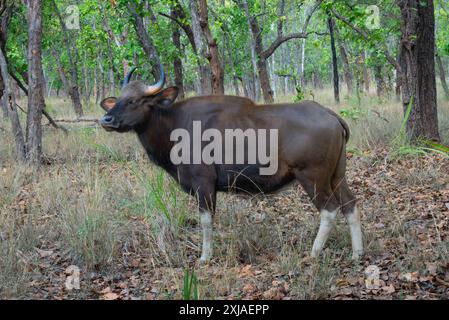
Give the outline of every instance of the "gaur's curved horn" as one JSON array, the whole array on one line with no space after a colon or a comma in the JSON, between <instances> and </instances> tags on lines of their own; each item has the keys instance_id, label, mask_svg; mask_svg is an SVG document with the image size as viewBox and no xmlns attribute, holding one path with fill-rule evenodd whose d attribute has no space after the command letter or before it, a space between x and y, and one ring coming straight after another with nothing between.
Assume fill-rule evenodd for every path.
<instances>
[{"instance_id":1,"label":"gaur's curved horn","mask_svg":"<svg viewBox=\"0 0 449 320\"><path fill-rule=\"evenodd\" d=\"M124 79L121 87L122 89L129 83L133 73L137 68L138 67L132 67L131 69L125 77Z\"/></svg>"},{"instance_id":2,"label":"gaur's curved horn","mask_svg":"<svg viewBox=\"0 0 449 320\"><path fill-rule=\"evenodd\" d=\"M157 93L162 90L163 87L165 83L165 76L162 64L159 61L159 68L160 72L159 79L156 83L147 87L146 92L147 95L152 95Z\"/></svg>"}]
</instances>

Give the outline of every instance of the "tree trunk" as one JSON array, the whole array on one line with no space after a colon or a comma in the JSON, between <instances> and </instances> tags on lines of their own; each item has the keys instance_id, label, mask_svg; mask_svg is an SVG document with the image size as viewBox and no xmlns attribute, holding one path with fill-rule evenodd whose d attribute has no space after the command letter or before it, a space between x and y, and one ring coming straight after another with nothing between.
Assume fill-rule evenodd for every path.
<instances>
[{"instance_id":1,"label":"tree trunk","mask_svg":"<svg viewBox=\"0 0 449 320\"><path fill-rule=\"evenodd\" d=\"M200 23L200 19L198 7L196 0L189 0L190 6L192 25L192 30L195 46L197 49L198 61L199 83L200 95L211 95L212 91L211 73L210 66L204 63L204 59L207 59L207 47L204 41L203 37Z\"/></svg>"},{"instance_id":2,"label":"tree trunk","mask_svg":"<svg viewBox=\"0 0 449 320\"><path fill-rule=\"evenodd\" d=\"M256 18L252 17L251 20L251 29L254 40L255 46L255 50L258 58L257 62L257 66L259 77L260 84L262 91L263 96L265 103L273 103L274 99L273 98L273 92L271 88L267 69L267 65L266 60L263 56L263 52L262 33Z\"/></svg>"},{"instance_id":3,"label":"tree trunk","mask_svg":"<svg viewBox=\"0 0 449 320\"><path fill-rule=\"evenodd\" d=\"M449 100L449 92L448 85L447 85L445 72L442 61L441 57L437 54L436 57L437 65L439 70L439 74L441 82L446 99Z\"/></svg>"},{"instance_id":4,"label":"tree trunk","mask_svg":"<svg viewBox=\"0 0 449 320\"><path fill-rule=\"evenodd\" d=\"M42 37L42 3L38 1L27 0L28 14L28 22L29 26L28 31L28 83L29 87L28 102L27 127L27 144L26 148L27 152L27 162L37 166L40 162L42 154L42 129L41 122L44 103L43 88L44 84L41 55Z\"/></svg>"},{"instance_id":5,"label":"tree trunk","mask_svg":"<svg viewBox=\"0 0 449 320\"><path fill-rule=\"evenodd\" d=\"M219 95L224 93L224 74L220 59L219 52L216 42L212 35L209 25L208 16L208 11L207 4L206 0L199 0L199 8L200 26L206 39L208 47L208 51L207 58L209 62L212 76L211 80L212 90L212 94Z\"/></svg>"},{"instance_id":6,"label":"tree trunk","mask_svg":"<svg viewBox=\"0 0 449 320\"><path fill-rule=\"evenodd\" d=\"M346 84L348 93L348 95L352 95L353 93L353 76L352 74L350 65L347 51L343 39L341 39L338 28L335 27L335 32L337 36L339 45L339 49L341 58L343 63L344 75L344 80Z\"/></svg>"},{"instance_id":7,"label":"tree trunk","mask_svg":"<svg viewBox=\"0 0 449 320\"><path fill-rule=\"evenodd\" d=\"M149 37L144 25L143 17L137 12L134 4L129 1L127 5L129 10L132 14L134 18L134 25L139 42L147 57L152 64L152 73L155 79L159 81L159 76L160 72L159 67L160 62L156 47L155 47L151 38Z\"/></svg>"},{"instance_id":8,"label":"tree trunk","mask_svg":"<svg viewBox=\"0 0 449 320\"><path fill-rule=\"evenodd\" d=\"M396 68L395 73L395 89L396 101L399 102L401 101L401 91L402 81L401 72L399 72ZM396 61L397 59L398 64L401 65L401 60L400 62L401 57L401 53L399 49L399 51Z\"/></svg>"},{"instance_id":9,"label":"tree trunk","mask_svg":"<svg viewBox=\"0 0 449 320\"><path fill-rule=\"evenodd\" d=\"M0 28L0 50L2 50L2 55L5 51L8 27L12 10L12 6L7 6L7 0L0 0L0 9L1 13ZM0 73L0 99L1 99L0 103L2 111L4 118L8 118L8 99L5 94L6 86L5 82L8 81L8 78L5 79L4 80ZM5 59L5 67L7 67L6 58ZM6 73L6 77L8 77L8 73Z\"/></svg>"},{"instance_id":10,"label":"tree trunk","mask_svg":"<svg viewBox=\"0 0 449 320\"><path fill-rule=\"evenodd\" d=\"M228 55L228 59L231 70L232 76L232 81L234 89L235 95L238 96L240 95L239 87L238 82L238 78L236 72L232 49L230 45L229 46L230 41L227 34L225 32L224 35L224 44L225 54L227 51Z\"/></svg>"},{"instance_id":11,"label":"tree trunk","mask_svg":"<svg viewBox=\"0 0 449 320\"><path fill-rule=\"evenodd\" d=\"M304 38L301 43L301 63L300 72L301 86L304 90L306 85L305 70L305 53L306 39Z\"/></svg>"},{"instance_id":12,"label":"tree trunk","mask_svg":"<svg viewBox=\"0 0 449 320\"><path fill-rule=\"evenodd\" d=\"M55 60L58 72L62 83L67 94L70 98L77 117L80 118L83 116L82 106L80 97L78 87L73 84L67 77L65 72L63 68L59 53L56 49L52 48L51 52Z\"/></svg>"},{"instance_id":13,"label":"tree trunk","mask_svg":"<svg viewBox=\"0 0 449 320\"><path fill-rule=\"evenodd\" d=\"M70 44L70 40L73 37L69 37L67 29L62 17L56 4L55 0L53 0L53 5L56 13L60 22L60 23L64 38L64 42L66 47L67 56L68 56L71 73L70 87L69 91L71 92L70 97L71 97L73 106L77 117L79 118L83 117L83 110L78 85L79 85L77 69L77 63L75 62L76 50L74 54L70 49L70 47L75 48L74 43Z\"/></svg>"},{"instance_id":14,"label":"tree trunk","mask_svg":"<svg viewBox=\"0 0 449 320\"><path fill-rule=\"evenodd\" d=\"M260 84L260 79L258 78L258 74L257 59L255 39L253 35L251 24L251 17L249 11L247 0L243 0L240 4L244 11L246 16L248 31L250 34L250 48L252 68L252 84L253 84L251 92L249 96L252 100L253 98L256 102L260 100L260 90L259 92ZM246 93L245 96L248 96Z\"/></svg>"},{"instance_id":15,"label":"tree trunk","mask_svg":"<svg viewBox=\"0 0 449 320\"><path fill-rule=\"evenodd\" d=\"M366 57L365 52L363 49L361 55L362 60L362 64L363 80L365 92L368 94L370 93L370 78L367 66L366 65Z\"/></svg>"},{"instance_id":16,"label":"tree trunk","mask_svg":"<svg viewBox=\"0 0 449 320\"><path fill-rule=\"evenodd\" d=\"M384 95L385 87L385 82L383 78L382 71L382 66L380 65L376 65L374 68L374 75L376 82L376 91L378 98L380 98Z\"/></svg>"},{"instance_id":17,"label":"tree trunk","mask_svg":"<svg viewBox=\"0 0 449 320\"><path fill-rule=\"evenodd\" d=\"M183 74L182 61L180 58L182 50L181 46L180 35L179 26L174 23L173 22L172 31L172 37L173 43L178 51L180 53L175 56L175 57L173 61L175 85L178 87L179 91L178 95L179 99L184 99L185 95L183 81Z\"/></svg>"},{"instance_id":18,"label":"tree trunk","mask_svg":"<svg viewBox=\"0 0 449 320\"><path fill-rule=\"evenodd\" d=\"M331 41L332 61L333 78L334 96L336 103L338 104L340 103L339 88L339 78L337 61L337 57L335 44L334 29L334 23L333 19L329 16L328 21L328 25L330 36Z\"/></svg>"},{"instance_id":19,"label":"tree trunk","mask_svg":"<svg viewBox=\"0 0 449 320\"><path fill-rule=\"evenodd\" d=\"M406 128L408 136L412 141L416 141L421 138L438 141L440 140L438 129L437 101L435 71L435 29L434 6L432 0L396 0L401 10L402 21L401 30L401 54L402 88L402 98L404 113L406 112L410 103L412 103L410 115L407 121Z\"/></svg>"},{"instance_id":20,"label":"tree trunk","mask_svg":"<svg viewBox=\"0 0 449 320\"><path fill-rule=\"evenodd\" d=\"M11 88L9 79L8 68L6 60L2 50L0 48L0 66L1 72L0 77L2 81L4 91L1 92L3 102L8 109L7 110L11 123L12 130L16 146L16 149L19 161L24 162L26 159L26 155L25 142L22 128L20 123L16 105L14 95Z\"/></svg>"}]
</instances>

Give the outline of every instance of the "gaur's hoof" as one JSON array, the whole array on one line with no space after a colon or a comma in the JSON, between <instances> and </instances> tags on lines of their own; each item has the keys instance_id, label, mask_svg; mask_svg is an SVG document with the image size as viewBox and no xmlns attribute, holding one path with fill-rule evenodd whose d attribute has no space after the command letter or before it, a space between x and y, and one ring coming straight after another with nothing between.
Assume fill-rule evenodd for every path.
<instances>
[{"instance_id":1,"label":"gaur's hoof","mask_svg":"<svg viewBox=\"0 0 449 320\"><path fill-rule=\"evenodd\" d=\"M354 261L359 261L362 257L364 253L362 252L364 251L359 251L357 252L353 252L352 259Z\"/></svg>"}]
</instances>

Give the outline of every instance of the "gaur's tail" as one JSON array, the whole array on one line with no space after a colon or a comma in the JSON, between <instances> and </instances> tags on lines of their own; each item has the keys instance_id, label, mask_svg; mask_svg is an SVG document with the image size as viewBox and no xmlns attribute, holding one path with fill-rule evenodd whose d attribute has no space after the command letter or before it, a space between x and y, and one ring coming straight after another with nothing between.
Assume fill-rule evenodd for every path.
<instances>
[{"instance_id":1,"label":"gaur's tail","mask_svg":"<svg viewBox=\"0 0 449 320\"><path fill-rule=\"evenodd\" d=\"M345 139L347 143L350 137L350 130L347 123L346 122L342 117L332 110L328 108L326 108L329 113L338 119L343 128L344 128L345 132Z\"/></svg>"}]
</instances>

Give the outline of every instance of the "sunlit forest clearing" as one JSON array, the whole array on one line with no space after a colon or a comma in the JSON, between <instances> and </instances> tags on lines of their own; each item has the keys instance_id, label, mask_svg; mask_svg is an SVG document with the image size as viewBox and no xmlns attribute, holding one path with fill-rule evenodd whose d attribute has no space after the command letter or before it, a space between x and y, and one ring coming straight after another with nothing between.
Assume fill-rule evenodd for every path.
<instances>
[{"instance_id":1,"label":"sunlit forest clearing","mask_svg":"<svg viewBox=\"0 0 449 320\"><path fill-rule=\"evenodd\" d=\"M3 92L0 131L0 299L104 299L108 300L211 299L256 299L279 300L308 299L449 299L449 97L441 70L432 68L435 93L432 106L432 85L422 85L422 71L403 76L390 58L400 56L401 14L394 1L381 1L382 28L367 35L362 22L367 13L344 1L139 1L131 5L125 1L79 1L82 29L74 31L61 28L66 1L43 1L42 8L0 0L3 32L9 23L8 35L0 37ZM337 222L319 258L312 258L310 254L321 218L313 202L298 182L276 193L247 196L218 192L214 224L214 255L208 264L199 264L202 246L202 226L196 199L183 191L174 178L150 160L135 133L106 132L98 121L105 113L99 102L110 96L121 97L121 83L133 65L138 67L134 77L150 84L160 79L157 60L162 62L167 83L183 88L176 101L201 95L241 95L260 103L293 103L312 100L336 112L347 122L351 133L346 148L346 178L358 202L363 231L364 255L357 261L352 260L351 237L343 214L337 215ZM43 16L41 81L32 82L33 58L28 56L24 19L35 9ZM434 60L436 53L449 74L449 5L443 1L435 1L436 22L435 55L418 58L418 64ZM266 57L269 44L302 28L308 18L313 34L285 40ZM200 4L198 14L207 14L212 30L196 29L191 7ZM265 53L258 52L250 21L259 19L265 44ZM41 128L41 150L32 146L33 125ZM66 283L76 269L80 285L74 289ZM18 145L17 123L22 133L24 155ZM215 54L222 73L221 83L217 82ZM203 35L192 40L186 29ZM29 111L37 105L38 121ZM210 45L212 33L219 45ZM151 45L139 33L145 31ZM265 76L260 62L265 61ZM412 74L418 79L406 81Z\"/></svg>"}]
</instances>

